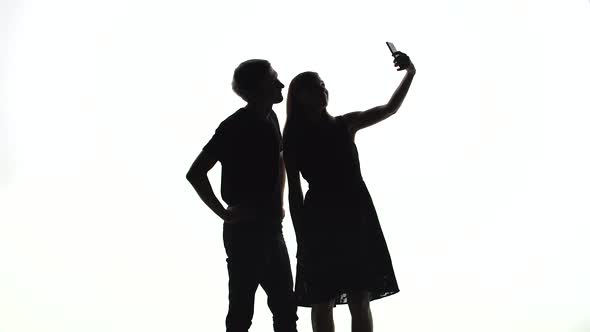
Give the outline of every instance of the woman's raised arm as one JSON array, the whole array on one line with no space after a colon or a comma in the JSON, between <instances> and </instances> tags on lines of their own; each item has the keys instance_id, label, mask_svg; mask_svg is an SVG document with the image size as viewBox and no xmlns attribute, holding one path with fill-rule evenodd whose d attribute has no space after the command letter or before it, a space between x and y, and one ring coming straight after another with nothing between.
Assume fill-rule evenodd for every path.
<instances>
[{"instance_id":1,"label":"woman's raised arm","mask_svg":"<svg viewBox=\"0 0 590 332\"><path fill-rule=\"evenodd\" d=\"M343 115L343 118L346 122L352 134L361 129L368 127L388 118L390 116L396 113L403 101L409 89L416 71L415 67L408 56L402 52L398 52L395 57L394 64L398 67L398 71L402 70L406 70L406 73L403 79L387 103L383 105L377 106L365 111L353 112Z\"/></svg>"}]
</instances>

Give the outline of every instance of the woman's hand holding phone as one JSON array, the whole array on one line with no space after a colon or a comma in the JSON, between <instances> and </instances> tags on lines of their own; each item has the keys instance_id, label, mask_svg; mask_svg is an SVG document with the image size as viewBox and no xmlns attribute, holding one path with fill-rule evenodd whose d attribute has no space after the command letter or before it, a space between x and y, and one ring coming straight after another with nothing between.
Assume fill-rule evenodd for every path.
<instances>
[{"instance_id":1,"label":"woman's hand holding phone","mask_svg":"<svg viewBox=\"0 0 590 332\"><path fill-rule=\"evenodd\" d=\"M409 57L404 53L397 50L394 45L390 42L386 42L386 43L394 58L394 64L398 69L396 70L400 71L402 70L406 70L411 73L415 73L415 68Z\"/></svg>"},{"instance_id":2,"label":"woman's hand holding phone","mask_svg":"<svg viewBox=\"0 0 590 332\"><path fill-rule=\"evenodd\" d=\"M406 70L411 73L415 73L416 69L415 69L414 65L410 59L405 53L397 51L394 55L394 65L398 68L397 71Z\"/></svg>"}]
</instances>

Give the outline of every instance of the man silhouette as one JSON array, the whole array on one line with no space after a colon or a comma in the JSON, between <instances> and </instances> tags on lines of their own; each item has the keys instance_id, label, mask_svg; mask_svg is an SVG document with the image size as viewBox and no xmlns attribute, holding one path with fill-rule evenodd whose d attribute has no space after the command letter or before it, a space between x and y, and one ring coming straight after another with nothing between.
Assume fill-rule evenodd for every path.
<instances>
[{"instance_id":1,"label":"man silhouette","mask_svg":"<svg viewBox=\"0 0 590 332\"><path fill-rule=\"evenodd\" d=\"M272 109L273 104L280 103L283 99L281 91L285 86L277 79L277 74L267 60L253 59L241 63L234 71L232 86L234 92L247 102L246 106L238 110L221 123L192 165L186 176L205 204L224 221L223 235L229 278L229 307L226 319L226 332L247 332L251 324L254 311L254 299L258 285L262 286L268 297L268 305L273 315L273 325L276 332L296 332L297 308L293 293L293 281L288 253L282 234L282 221L284 217L283 198L285 175L282 153L282 143L280 129L276 115ZM225 209L213 192L207 173L219 160L222 164L221 196L229 208Z\"/></svg>"}]
</instances>

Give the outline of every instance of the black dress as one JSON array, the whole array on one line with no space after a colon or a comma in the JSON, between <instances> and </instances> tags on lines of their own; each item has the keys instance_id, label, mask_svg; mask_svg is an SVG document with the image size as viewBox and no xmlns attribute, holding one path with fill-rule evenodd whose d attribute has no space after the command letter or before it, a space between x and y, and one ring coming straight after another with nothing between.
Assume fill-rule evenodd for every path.
<instances>
[{"instance_id":1,"label":"black dress","mask_svg":"<svg viewBox=\"0 0 590 332\"><path fill-rule=\"evenodd\" d=\"M323 121L313 128L308 128L300 134L293 144L286 145L285 149L296 155L297 165L309 188L305 196L302 221L296 225L298 242L295 292L299 306L307 306L335 298L335 304L348 304L348 292L363 290L369 291L370 301L397 293L399 290L388 250L371 197L361 175L358 153L353 137L347 128L342 117L332 117L325 113Z\"/></svg>"}]
</instances>

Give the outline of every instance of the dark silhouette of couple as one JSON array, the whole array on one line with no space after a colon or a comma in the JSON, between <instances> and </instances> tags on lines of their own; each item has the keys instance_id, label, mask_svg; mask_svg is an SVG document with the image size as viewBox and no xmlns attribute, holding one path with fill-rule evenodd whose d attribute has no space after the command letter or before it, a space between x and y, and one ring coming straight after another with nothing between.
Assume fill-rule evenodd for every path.
<instances>
[{"instance_id":1,"label":"dark silhouette of couple","mask_svg":"<svg viewBox=\"0 0 590 332\"><path fill-rule=\"evenodd\" d=\"M362 178L357 150L354 140L357 131L377 123L396 113L406 96L416 71L409 57L401 52L395 52L394 63L398 70L406 70L405 76L387 103L367 110L332 117L327 111L328 93L319 75L314 72L302 72L290 82L287 99L287 118L282 138L280 127L272 106L281 102L283 85L268 60L253 59L243 62L234 71L232 88L247 104L222 122L196 159L187 174L187 178L205 204L224 221L223 234L229 278L229 307L226 319L226 332L248 332L253 318L255 293L259 285L265 290L273 317L274 331L279 332L296 332L297 306L311 307L313 332L334 331L332 311L337 304L347 304L350 310L353 332L372 332L370 301L394 294L399 291L389 253L371 197ZM289 206L297 240L297 268L294 286L289 257L282 233L283 195L286 177L289 182ZM212 189L206 173L219 161L222 165L221 196L228 206L224 208ZM310 186L304 197L301 187L300 173Z\"/></svg>"}]
</instances>

